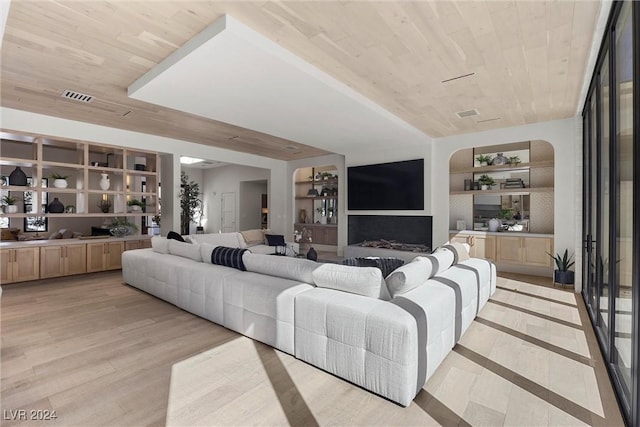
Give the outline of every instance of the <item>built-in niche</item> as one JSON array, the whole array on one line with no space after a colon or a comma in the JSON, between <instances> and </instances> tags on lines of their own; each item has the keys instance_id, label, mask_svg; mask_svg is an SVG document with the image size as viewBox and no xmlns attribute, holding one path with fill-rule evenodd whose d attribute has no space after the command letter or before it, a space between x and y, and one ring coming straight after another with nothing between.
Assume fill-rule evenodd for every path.
<instances>
[{"instance_id":1,"label":"built-in niche","mask_svg":"<svg viewBox=\"0 0 640 427\"><path fill-rule=\"evenodd\" d=\"M504 230L541 233L553 233L554 225L553 210L554 174L553 147L546 141L535 140L513 143L463 149L453 154L450 160L450 230L471 230L484 231L488 230L489 221L494 218L500 219Z\"/></svg>"}]
</instances>

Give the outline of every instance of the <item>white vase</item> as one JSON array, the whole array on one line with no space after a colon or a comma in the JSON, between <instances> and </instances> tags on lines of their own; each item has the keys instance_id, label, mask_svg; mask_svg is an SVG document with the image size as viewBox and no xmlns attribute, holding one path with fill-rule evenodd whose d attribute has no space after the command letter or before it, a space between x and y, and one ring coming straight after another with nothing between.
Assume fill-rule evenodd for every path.
<instances>
[{"instance_id":1,"label":"white vase","mask_svg":"<svg viewBox=\"0 0 640 427\"><path fill-rule=\"evenodd\" d=\"M110 181L108 175L109 174L104 173L100 175L102 176L102 177L99 183L101 189L104 191L108 190L110 186Z\"/></svg>"},{"instance_id":2,"label":"white vase","mask_svg":"<svg viewBox=\"0 0 640 427\"><path fill-rule=\"evenodd\" d=\"M320 223L324 225L328 224L327 223L327 218L326 216L322 216L320 219Z\"/></svg>"},{"instance_id":3,"label":"white vase","mask_svg":"<svg viewBox=\"0 0 640 427\"><path fill-rule=\"evenodd\" d=\"M54 187L57 188L67 188L68 184L67 180L65 179L55 179L53 183Z\"/></svg>"},{"instance_id":4,"label":"white vase","mask_svg":"<svg viewBox=\"0 0 640 427\"><path fill-rule=\"evenodd\" d=\"M6 205L4 208L4 213L7 214L14 214L18 212L18 206L16 205Z\"/></svg>"},{"instance_id":5,"label":"white vase","mask_svg":"<svg viewBox=\"0 0 640 427\"><path fill-rule=\"evenodd\" d=\"M481 190L488 190L489 188L489 186L484 184L481 185Z\"/></svg>"},{"instance_id":6,"label":"white vase","mask_svg":"<svg viewBox=\"0 0 640 427\"><path fill-rule=\"evenodd\" d=\"M501 221L495 218L494 218L490 220L488 224L488 228L490 232L496 232L502 225Z\"/></svg>"}]
</instances>

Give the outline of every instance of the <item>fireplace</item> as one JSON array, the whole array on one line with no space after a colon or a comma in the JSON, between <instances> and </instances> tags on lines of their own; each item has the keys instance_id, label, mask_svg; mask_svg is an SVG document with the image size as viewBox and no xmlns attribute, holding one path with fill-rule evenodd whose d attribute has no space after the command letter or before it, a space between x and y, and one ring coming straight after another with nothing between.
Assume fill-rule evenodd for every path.
<instances>
[{"instance_id":1,"label":"fireplace","mask_svg":"<svg viewBox=\"0 0 640 427\"><path fill-rule=\"evenodd\" d=\"M417 216L369 215L348 215L348 245L356 245L366 241L378 241L383 240L412 245L423 245L429 248L432 246L432 216Z\"/></svg>"}]
</instances>

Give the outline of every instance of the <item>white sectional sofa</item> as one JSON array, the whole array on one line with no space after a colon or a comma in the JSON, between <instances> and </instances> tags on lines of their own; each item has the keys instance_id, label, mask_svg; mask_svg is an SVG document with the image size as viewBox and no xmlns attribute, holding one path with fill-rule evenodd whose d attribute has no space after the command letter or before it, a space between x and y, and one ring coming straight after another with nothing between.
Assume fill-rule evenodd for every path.
<instances>
[{"instance_id":1,"label":"white sectional sofa","mask_svg":"<svg viewBox=\"0 0 640 427\"><path fill-rule=\"evenodd\" d=\"M496 267L489 261L470 258L458 246L439 249L433 255L417 258L394 271L385 279L378 268L320 264L309 260L244 252L241 256L246 270L210 263L211 254L217 244L225 246L233 244L230 233L194 236L192 245L154 236L152 249L128 251L123 254L123 277L125 282L199 316L272 346L404 406L409 404L467 329L479 311L496 289Z\"/></svg>"}]
</instances>

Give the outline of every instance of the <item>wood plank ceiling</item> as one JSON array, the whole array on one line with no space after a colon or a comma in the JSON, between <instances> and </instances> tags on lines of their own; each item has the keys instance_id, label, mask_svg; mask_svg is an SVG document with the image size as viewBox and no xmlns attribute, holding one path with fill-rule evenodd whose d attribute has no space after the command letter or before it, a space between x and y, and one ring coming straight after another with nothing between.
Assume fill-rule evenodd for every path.
<instances>
[{"instance_id":1,"label":"wood plank ceiling","mask_svg":"<svg viewBox=\"0 0 640 427\"><path fill-rule=\"evenodd\" d=\"M574 116L599 10L599 2L541 1L407 2L308 2L70 1L15 1L11 2L1 53L1 106L163 136L285 160L323 155L326 151L305 145L303 141L291 141L127 98L127 86L223 14L229 14L290 51L348 85L433 138ZM87 105L60 97L66 88L95 96L95 100ZM461 119L454 113L477 108L481 115ZM450 78L474 73L470 76L442 83Z\"/></svg>"}]
</instances>

